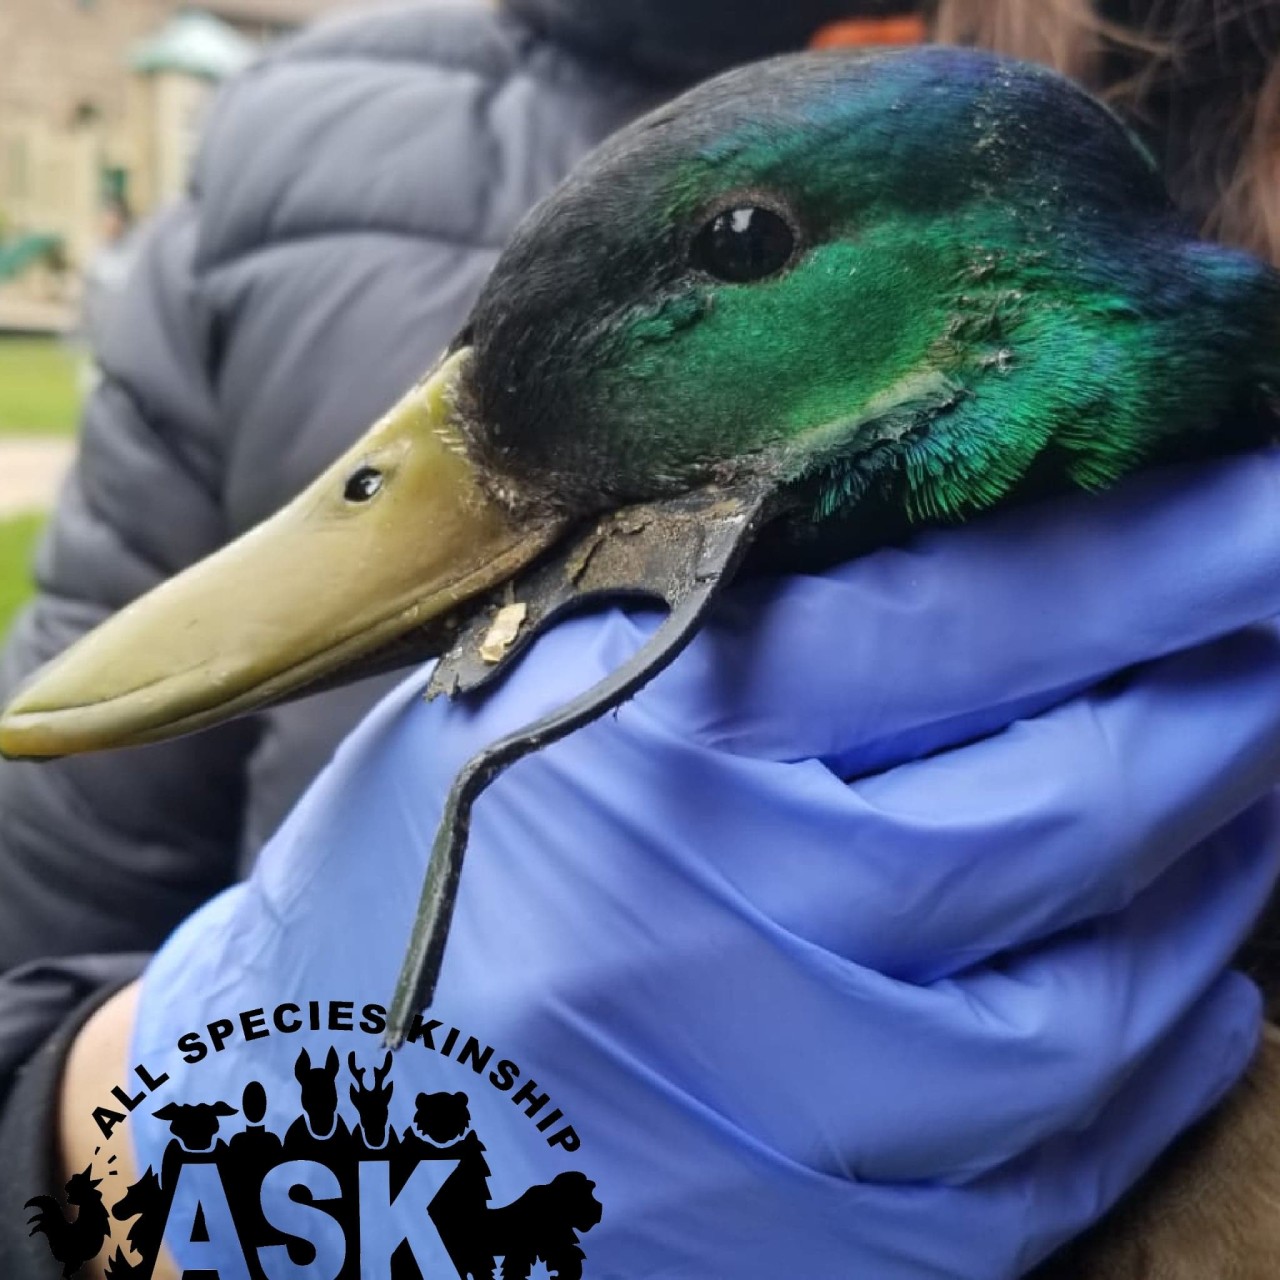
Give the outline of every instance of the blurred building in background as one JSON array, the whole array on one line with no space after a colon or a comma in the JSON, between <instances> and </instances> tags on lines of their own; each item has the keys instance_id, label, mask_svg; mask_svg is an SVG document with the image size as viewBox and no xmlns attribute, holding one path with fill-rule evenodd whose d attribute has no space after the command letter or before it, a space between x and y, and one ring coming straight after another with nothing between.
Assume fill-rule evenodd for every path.
<instances>
[{"instance_id":1,"label":"blurred building in background","mask_svg":"<svg viewBox=\"0 0 1280 1280\"><path fill-rule=\"evenodd\" d=\"M76 312L81 272L125 235L132 221L181 193L205 105L218 82L248 64L264 43L325 12L352 5L352 0L206 0L198 5L174 0L0 0L0 328L65 328Z\"/></svg>"}]
</instances>

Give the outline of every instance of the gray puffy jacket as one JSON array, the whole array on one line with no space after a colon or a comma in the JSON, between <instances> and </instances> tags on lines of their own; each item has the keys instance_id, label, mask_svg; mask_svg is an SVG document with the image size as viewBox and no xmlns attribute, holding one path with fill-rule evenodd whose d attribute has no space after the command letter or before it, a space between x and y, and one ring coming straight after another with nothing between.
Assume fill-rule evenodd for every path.
<instances>
[{"instance_id":1,"label":"gray puffy jacket","mask_svg":"<svg viewBox=\"0 0 1280 1280\"><path fill-rule=\"evenodd\" d=\"M40 597L17 625L0 668L0 695L124 603L267 516L323 468L418 376L458 329L497 253L522 215L596 142L647 106L729 63L800 46L823 21L876 4L819 0L512 0L503 8L463 1L362 13L318 28L276 49L224 91L211 114L187 199L151 223L98 356L107 378L86 410L80 455L39 556ZM0 1151L0 1276L42 1275L51 1259L24 1237L22 1199L54 1184L42 1163L58 1063L76 1026L106 993L138 972L142 954L241 871L380 688L371 684L329 694L172 744L44 765L0 762L0 973Z\"/></svg>"}]
</instances>

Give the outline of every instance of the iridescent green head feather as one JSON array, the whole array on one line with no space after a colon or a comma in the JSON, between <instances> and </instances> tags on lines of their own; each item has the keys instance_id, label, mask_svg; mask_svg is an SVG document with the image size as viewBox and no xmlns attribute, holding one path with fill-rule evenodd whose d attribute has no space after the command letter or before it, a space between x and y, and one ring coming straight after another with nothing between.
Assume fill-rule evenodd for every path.
<instances>
[{"instance_id":1,"label":"iridescent green head feather","mask_svg":"<svg viewBox=\"0 0 1280 1280\"><path fill-rule=\"evenodd\" d=\"M1109 111L1053 73L970 51L930 48L885 55L801 55L743 69L702 87L617 136L523 227L489 282L466 331L475 351L463 397L469 446L485 465L574 512L652 498L764 465L798 486L810 517L844 519L874 491L877 511L950 518L993 503L1024 483L1104 485L1144 459L1231 446L1201 437L1241 413L1273 366L1277 341L1275 277L1252 258L1197 243L1177 215L1149 158ZM786 225L793 249L779 269L751 282L717 279L699 254L699 238L716 214L753 209Z\"/></svg>"}]
</instances>

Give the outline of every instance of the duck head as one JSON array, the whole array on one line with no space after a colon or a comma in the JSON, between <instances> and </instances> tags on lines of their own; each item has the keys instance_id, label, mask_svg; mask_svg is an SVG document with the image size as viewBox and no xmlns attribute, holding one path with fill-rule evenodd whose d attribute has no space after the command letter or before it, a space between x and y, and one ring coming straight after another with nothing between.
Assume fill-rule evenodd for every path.
<instances>
[{"instance_id":1,"label":"duck head","mask_svg":"<svg viewBox=\"0 0 1280 1280\"><path fill-rule=\"evenodd\" d=\"M447 651L434 686L452 692L491 680L539 628L584 599L627 593L702 606L754 543L788 565L832 561L899 536L917 521L961 518L1006 498L1108 483L1143 462L1222 451L1260 439L1258 400L1268 389L1277 345L1275 276L1257 261L1188 236L1149 158L1107 110L1054 74L976 52L923 47L889 54L800 54L744 68L701 86L614 136L522 224L443 361L313 485L273 519L126 609L39 673L8 709L0 728L5 755L39 757L165 738L328 684ZM515 605L495 634L494 614Z\"/></svg>"}]
</instances>

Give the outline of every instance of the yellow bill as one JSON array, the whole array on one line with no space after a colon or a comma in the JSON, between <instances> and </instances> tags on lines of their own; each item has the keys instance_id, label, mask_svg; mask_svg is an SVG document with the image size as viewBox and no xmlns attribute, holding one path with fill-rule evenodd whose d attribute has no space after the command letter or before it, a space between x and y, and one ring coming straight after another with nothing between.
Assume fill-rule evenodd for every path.
<instances>
[{"instance_id":1,"label":"yellow bill","mask_svg":"<svg viewBox=\"0 0 1280 1280\"><path fill-rule=\"evenodd\" d=\"M558 539L565 523L552 517L517 520L484 490L462 448L452 415L458 376L470 352L457 352L413 390L300 496L268 521L123 610L36 674L0 718L0 752L11 757L47 757L149 742L186 733L294 695L330 678L503 582Z\"/></svg>"}]
</instances>

